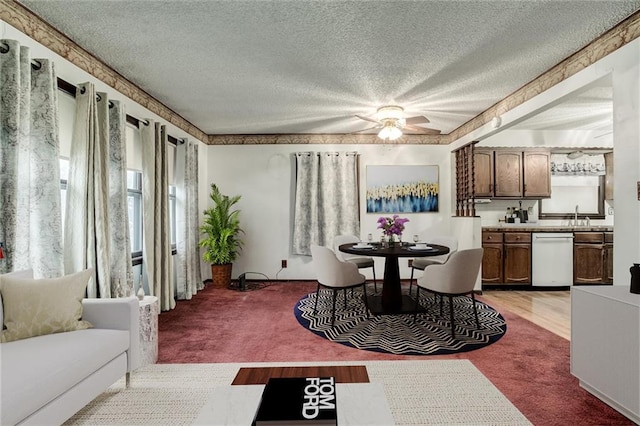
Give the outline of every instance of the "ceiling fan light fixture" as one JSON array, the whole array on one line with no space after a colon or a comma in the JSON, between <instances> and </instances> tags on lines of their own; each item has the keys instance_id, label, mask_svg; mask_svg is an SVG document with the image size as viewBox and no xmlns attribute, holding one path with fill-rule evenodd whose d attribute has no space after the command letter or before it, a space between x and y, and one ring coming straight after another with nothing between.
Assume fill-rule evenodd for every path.
<instances>
[{"instance_id":1,"label":"ceiling fan light fixture","mask_svg":"<svg viewBox=\"0 0 640 426\"><path fill-rule=\"evenodd\" d=\"M404 109L399 106L384 106L377 109L377 119L382 122L383 121L392 119L395 120L404 120Z\"/></svg>"},{"instance_id":2,"label":"ceiling fan light fixture","mask_svg":"<svg viewBox=\"0 0 640 426\"><path fill-rule=\"evenodd\" d=\"M399 128L392 124L385 124L378 134L378 137L384 140L393 140L397 139L402 136L402 132Z\"/></svg>"}]
</instances>

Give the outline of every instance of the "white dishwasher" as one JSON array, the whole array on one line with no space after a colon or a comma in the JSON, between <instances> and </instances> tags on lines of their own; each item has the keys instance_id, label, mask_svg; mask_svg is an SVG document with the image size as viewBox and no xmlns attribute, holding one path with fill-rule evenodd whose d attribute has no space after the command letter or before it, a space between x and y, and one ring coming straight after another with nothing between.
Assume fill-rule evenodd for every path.
<instances>
[{"instance_id":1,"label":"white dishwasher","mask_svg":"<svg viewBox=\"0 0 640 426\"><path fill-rule=\"evenodd\" d=\"M566 233L547 232L543 233L532 233L532 286L547 287L571 286L573 282L573 233Z\"/></svg>"}]
</instances>

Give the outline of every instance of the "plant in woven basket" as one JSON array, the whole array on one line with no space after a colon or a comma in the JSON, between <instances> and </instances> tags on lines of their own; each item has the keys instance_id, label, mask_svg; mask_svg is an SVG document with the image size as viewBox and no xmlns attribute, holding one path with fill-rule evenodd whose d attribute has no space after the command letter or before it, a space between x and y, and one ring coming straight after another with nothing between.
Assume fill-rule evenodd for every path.
<instances>
[{"instance_id":1,"label":"plant in woven basket","mask_svg":"<svg viewBox=\"0 0 640 426\"><path fill-rule=\"evenodd\" d=\"M217 275L224 275L221 279L230 283L231 269L231 264L238 256L241 251L243 243L239 236L244 231L240 228L239 219L240 210L232 208L237 204L241 197L237 196L232 197L222 194L216 184L211 184L211 190L210 197L213 202L213 207L205 210L203 223L200 229L205 237L200 241L199 246L207 250L203 253L203 259L212 264L212 273L215 285ZM225 265L225 272L220 272L214 266Z\"/></svg>"}]
</instances>

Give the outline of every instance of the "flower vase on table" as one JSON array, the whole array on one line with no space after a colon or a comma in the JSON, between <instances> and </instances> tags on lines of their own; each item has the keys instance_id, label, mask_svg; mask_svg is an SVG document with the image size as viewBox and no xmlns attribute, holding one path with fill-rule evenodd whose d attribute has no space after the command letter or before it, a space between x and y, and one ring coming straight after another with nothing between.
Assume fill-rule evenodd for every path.
<instances>
[{"instance_id":1,"label":"flower vase on table","mask_svg":"<svg viewBox=\"0 0 640 426\"><path fill-rule=\"evenodd\" d=\"M387 237L389 242L389 247L393 247L397 245L401 245L401 237L405 227L404 224L410 220L405 218L400 218L397 214L392 217L380 217L377 222L378 224L378 229L382 229L383 233L383 238Z\"/></svg>"}]
</instances>

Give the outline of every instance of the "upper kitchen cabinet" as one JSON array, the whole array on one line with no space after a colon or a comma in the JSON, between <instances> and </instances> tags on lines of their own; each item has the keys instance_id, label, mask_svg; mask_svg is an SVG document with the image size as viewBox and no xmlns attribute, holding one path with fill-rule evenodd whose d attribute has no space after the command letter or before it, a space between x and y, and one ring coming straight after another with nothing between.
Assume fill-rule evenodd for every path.
<instances>
[{"instance_id":1,"label":"upper kitchen cabinet","mask_svg":"<svg viewBox=\"0 0 640 426\"><path fill-rule=\"evenodd\" d=\"M484 150L476 149L474 152L475 180L475 197L494 197L494 155L492 150Z\"/></svg>"},{"instance_id":2,"label":"upper kitchen cabinet","mask_svg":"<svg viewBox=\"0 0 640 426\"><path fill-rule=\"evenodd\" d=\"M550 152L546 150L535 149L529 150L525 149L521 150L476 148L474 153L475 171L475 198L541 198L550 197L551 193L550 180Z\"/></svg>"}]
</instances>

